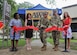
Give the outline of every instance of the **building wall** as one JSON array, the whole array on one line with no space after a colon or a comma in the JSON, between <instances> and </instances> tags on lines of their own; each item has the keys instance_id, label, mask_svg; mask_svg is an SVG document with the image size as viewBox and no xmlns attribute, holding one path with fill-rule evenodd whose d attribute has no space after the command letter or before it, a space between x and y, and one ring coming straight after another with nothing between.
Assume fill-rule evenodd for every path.
<instances>
[{"instance_id":1,"label":"building wall","mask_svg":"<svg viewBox=\"0 0 77 55\"><path fill-rule=\"evenodd\" d=\"M72 6L74 7L69 7L61 9L63 10L63 14L66 10L68 12L71 17L72 18L77 17L77 6Z\"/></svg>"}]
</instances>

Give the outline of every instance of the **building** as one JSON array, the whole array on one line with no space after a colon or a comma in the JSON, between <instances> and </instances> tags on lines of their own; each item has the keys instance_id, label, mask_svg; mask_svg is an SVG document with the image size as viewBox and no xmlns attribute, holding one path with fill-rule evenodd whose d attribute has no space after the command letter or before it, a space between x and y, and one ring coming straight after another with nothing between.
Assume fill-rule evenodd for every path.
<instances>
[{"instance_id":1,"label":"building","mask_svg":"<svg viewBox=\"0 0 77 55\"><path fill-rule=\"evenodd\" d=\"M77 4L75 4L73 5L67 6L62 8L63 12L64 14L64 12L68 12L72 19L72 24L71 25L73 36L76 40L77 38L76 34L77 36Z\"/></svg>"}]
</instances>

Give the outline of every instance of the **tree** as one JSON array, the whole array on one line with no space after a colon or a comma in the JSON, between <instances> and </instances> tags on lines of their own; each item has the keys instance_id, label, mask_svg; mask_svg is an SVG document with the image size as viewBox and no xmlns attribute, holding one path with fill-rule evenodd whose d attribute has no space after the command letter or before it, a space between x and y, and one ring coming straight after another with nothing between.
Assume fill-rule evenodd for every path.
<instances>
[{"instance_id":1,"label":"tree","mask_svg":"<svg viewBox=\"0 0 77 55\"><path fill-rule=\"evenodd\" d=\"M55 3L56 5L55 0L46 0L47 2L47 4L51 4L55 5Z\"/></svg>"},{"instance_id":2,"label":"tree","mask_svg":"<svg viewBox=\"0 0 77 55\"><path fill-rule=\"evenodd\" d=\"M54 4L55 5L56 0L46 0L48 4ZM65 0L64 0L62 1L67 1Z\"/></svg>"},{"instance_id":3,"label":"tree","mask_svg":"<svg viewBox=\"0 0 77 55\"><path fill-rule=\"evenodd\" d=\"M47 4L55 5L56 7L56 0L46 0ZM65 1L67 0L62 0Z\"/></svg>"},{"instance_id":4,"label":"tree","mask_svg":"<svg viewBox=\"0 0 77 55\"><path fill-rule=\"evenodd\" d=\"M17 10L17 5L15 1L16 0L7 0L7 1L11 6L11 17Z\"/></svg>"},{"instance_id":5,"label":"tree","mask_svg":"<svg viewBox=\"0 0 77 55\"><path fill-rule=\"evenodd\" d=\"M11 6L11 18L12 16L16 11L17 13L17 9L20 8L30 8L34 6L34 5L28 2L20 3L18 4L14 1L16 0L7 0L8 4L12 5ZM3 1L5 0L0 0L0 20L2 16L3 6Z\"/></svg>"},{"instance_id":6,"label":"tree","mask_svg":"<svg viewBox=\"0 0 77 55\"><path fill-rule=\"evenodd\" d=\"M3 1L4 0L0 0L0 18L1 20L2 13L2 9L3 3L2 5Z\"/></svg>"},{"instance_id":7,"label":"tree","mask_svg":"<svg viewBox=\"0 0 77 55\"><path fill-rule=\"evenodd\" d=\"M28 2L23 2L25 3L20 3L18 4L18 8L32 8L34 5Z\"/></svg>"},{"instance_id":8,"label":"tree","mask_svg":"<svg viewBox=\"0 0 77 55\"><path fill-rule=\"evenodd\" d=\"M12 5L11 6L11 15L13 15L13 13L17 11L16 5L17 6L15 1L13 0L7 0L8 4ZM0 0L0 18L2 17L3 5L3 1L5 0Z\"/></svg>"}]
</instances>

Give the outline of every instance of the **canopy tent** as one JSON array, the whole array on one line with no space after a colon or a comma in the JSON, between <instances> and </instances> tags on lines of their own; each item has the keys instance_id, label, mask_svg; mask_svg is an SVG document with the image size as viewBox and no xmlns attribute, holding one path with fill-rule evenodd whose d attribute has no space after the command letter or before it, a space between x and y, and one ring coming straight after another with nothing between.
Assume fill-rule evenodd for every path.
<instances>
[{"instance_id":1,"label":"canopy tent","mask_svg":"<svg viewBox=\"0 0 77 55\"><path fill-rule=\"evenodd\" d=\"M36 5L35 7L27 9L28 10L52 10L50 9L45 7L40 4Z\"/></svg>"},{"instance_id":2,"label":"canopy tent","mask_svg":"<svg viewBox=\"0 0 77 55\"><path fill-rule=\"evenodd\" d=\"M32 8L30 8L26 10L26 14L29 13L33 14L32 15L32 19L34 20L38 20L43 17L44 12L45 13L48 13L48 19L52 18L51 17L52 10L43 6L40 4L38 4L38 5Z\"/></svg>"},{"instance_id":3,"label":"canopy tent","mask_svg":"<svg viewBox=\"0 0 77 55\"><path fill-rule=\"evenodd\" d=\"M26 12L26 8L19 8L17 12L20 14L25 14Z\"/></svg>"},{"instance_id":4,"label":"canopy tent","mask_svg":"<svg viewBox=\"0 0 77 55\"><path fill-rule=\"evenodd\" d=\"M52 10L45 7L40 4L37 5L35 7L27 9L25 8L20 8L16 11L20 14L26 14L26 10Z\"/></svg>"},{"instance_id":5,"label":"canopy tent","mask_svg":"<svg viewBox=\"0 0 77 55\"><path fill-rule=\"evenodd\" d=\"M17 12L24 21L25 19L26 8L19 8Z\"/></svg>"},{"instance_id":6,"label":"canopy tent","mask_svg":"<svg viewBox=\"0 0 77 55\"><path fill-rule=\"evenodd\" d=\"M27 9L25 8L19 8L17 12L20 14L25 14L26 12L26 10L53 10L55 9L50 9L45 7L40 4L36 5L35 7ZM58 9L58 13L61 14L62 14L62 9L56 8Z\"/></svg>"},{"instance_id":7,"label":"canopy tent","mask_svg":"<svg viewBox=\"0 0 77 55\"><path fill-rule=\"evenodd\" d=\"M33 13L32 14L36 11L37 12L38 10L38 13L42 11L46 11L44 12L48 11L50 14L50 10L51 10L51 14L54 9L50 9L45 7L40 4L39 4L33 7L28 9L24 8L19 9L21 8L19 8L17 12L19 13L21 18L25 18L25 14L29 12ZM58 9L57 7L58 13L60 16L62 13L62 9Z\"/></svg>"}]
</instances>

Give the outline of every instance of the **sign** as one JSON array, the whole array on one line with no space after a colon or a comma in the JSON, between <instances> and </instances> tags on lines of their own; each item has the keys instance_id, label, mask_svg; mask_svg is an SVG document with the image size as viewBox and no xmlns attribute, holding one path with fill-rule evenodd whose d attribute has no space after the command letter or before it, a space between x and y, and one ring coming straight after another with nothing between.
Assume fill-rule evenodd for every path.
<instances>
[{"instance_id":1,"label":"sign","mask_svg":"<svg viewBox=\"0 0 77 55\"><path fill-rule=\"evenodd\" d=\"M7 2L7 4L5 12L5 16L6 16L10 17L11 7Z\"/></svg>"},{"instance_id":2,"label":"sign","mask_svg":"<svg viewBox=\"0 0 77 55\"><path fill-rule=\"evenodd\" d=\"M51 17L52 10L28 10L27 9L26 14L29 13L31 13L33 21L34 20L38 20L43 17L44 12L45 13L48 13L48 19L52 18Z\"/></svg>"},{"instance_id":3,"label":"sign","mask_svg":"<svg viewBox=\"0 0 77 55\"><path fill-rule=\"evenodd\" d=\"M9 22L10 18L11 6L8 4L7 0L4 0L4 2L3 6L4 4L3 9L3 19L4 21L3 20L4 24L5 24Z\"/></svg>"},{"instance_id":4,"label":"sign","mask_svg":"<svg viewBox=\"0 0 77 55\"><path fill-rule=\"evenodd\" d=\"M7 2L6 0L4 2L4 11L3 15L6 17L4 18L9 17L10 17L11 7Z\"/></svg>"}]
</instances>

